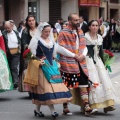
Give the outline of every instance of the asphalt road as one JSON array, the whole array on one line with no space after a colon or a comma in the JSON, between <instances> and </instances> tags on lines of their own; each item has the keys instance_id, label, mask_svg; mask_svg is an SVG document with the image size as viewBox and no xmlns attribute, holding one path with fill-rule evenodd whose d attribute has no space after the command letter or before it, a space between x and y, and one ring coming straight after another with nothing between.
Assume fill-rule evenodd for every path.
<instances>
[{"instance_id":1,"label":"asphalt road","mask_svg":"<svg viewBox=\"0 0 120 120\"><path fill-rule=\"evenodd\" d=\"M20 93L16 90L12 90L14 91L3 92L5 93L0 93L0 120L39 120L37 119L44 120L52 120L52 118L50 114L50 111L47 106L42 106L42 109L45 115L45 117L43 118L35 117L33 113L34 109L35 106L32 104L30 99L29 98L27 93ZM70 104L69 106L69 110L70 109L72 113L73 111L73 116L66 116L62 115L62 105L55 105L56 111L61 115L56 119L59 120L94 120L92 119L97 120L119 120L120 118L120 105L118 104L116 104L116 110L112 112L105 114L101 108L98 113L95 115L88 117L85 116L80 113L80 107L79 107L75 105Z\"/></svg>"},{"instance_id":2,"label":"asphalt road","mask_svg":"<svg viewBox=\"0 0 120 120\"><path fill-rule=\"evenodd\" d=\"M14 91L9 91L1 93L0 94L0 120L52 120L52 117L51 117L49 108L46 106L42 106L42 111L44 112L45 116L44 118L35 117L33 112L35 107L32 103L29 97L28 98L28 93L24 92L25 93L21 93L16 90L12 90ZM112 73L110 73L110 75L113 85L115 89L116 95L116 106L115 104L116 109L115 111L105 114L101 108L98 113L95 115L88 117L85 116L80 113L80 107L75 105L70 104L69 107L69 108L73 114L72 116L66 116L62 115L62 105L55 105L55 107L56 111L61 115L56 119L59 120L120 120L120 84L119 85L120 81L120 53L116 53L117 57L117 58L115 62L112 66Z\"/></svg>"}]
</instances>

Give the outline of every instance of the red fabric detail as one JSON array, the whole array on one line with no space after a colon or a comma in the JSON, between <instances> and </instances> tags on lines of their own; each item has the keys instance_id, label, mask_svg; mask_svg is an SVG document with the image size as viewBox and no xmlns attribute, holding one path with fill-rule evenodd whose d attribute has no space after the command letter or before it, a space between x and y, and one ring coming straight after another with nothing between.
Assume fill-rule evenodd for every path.
<instances>
[{"instance_id":1,"label":"red fabric detail","mask_svg":"<svg viewBox=\"0 0 120 120\"><path fill-rule=\"evenodd\" d=\"M6 50L4 42L3 36L0 36L0 49L2 49L6 54Z\"/></svg>"}]
</instances>

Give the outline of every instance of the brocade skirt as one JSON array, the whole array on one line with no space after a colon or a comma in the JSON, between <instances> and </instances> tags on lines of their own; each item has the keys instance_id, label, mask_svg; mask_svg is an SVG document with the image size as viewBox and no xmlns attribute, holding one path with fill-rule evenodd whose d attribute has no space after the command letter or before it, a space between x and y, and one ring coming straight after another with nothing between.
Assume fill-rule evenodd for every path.
<instances>
[{"instance_id":1,"label":"brocade skirt","mask_svg":"<svg viewBox=\"0 0 120 120\"><path fill-rule=\"evenodd\" d=\"M39 72L39 76L38 85L34 87L30 87L32 102L34 104L39 105L43 105L58 104L69 102L71 102L72 98L72 96L70 92L67 87L66 87L64 83L57 83L53 84L48 82L43 73L42 69L40 67Z\"/></svg>"}]
</instances>

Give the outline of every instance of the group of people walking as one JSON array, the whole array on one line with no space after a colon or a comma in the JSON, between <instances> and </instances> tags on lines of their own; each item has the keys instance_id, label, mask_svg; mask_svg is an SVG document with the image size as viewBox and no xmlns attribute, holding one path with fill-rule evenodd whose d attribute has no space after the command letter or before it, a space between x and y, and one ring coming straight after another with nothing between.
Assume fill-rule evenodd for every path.
<instances>
[{"instance_id":1,"label":"group of people walking","mask_svg":"<svg viewBox=\"0 0 120 120\"><path fill-rule=\"evenodd\" d=\"M119 52L120 50L120 31L119 33L120 27L120 22L119 18L118 20L113 19L115 18L110 19L108 18L105 22L103 19L99 19L100 28L99 32L101 35L103 39L103 48L107 50L109 50L115 52Z\"/></svg>"},{"instance_id":2,"label":"group of people walking","mask_svg":"<svg viewBox=\"0 0 120 120\"><path fill-rule=\"evenodd\" d=\"M58 117L59 115L55 109L53 104L63 104L63 115L72 115L68 107L68 103L71 102L80 106L81 106L81 112L87 115L91 115L97 113L99 108L103 108L105 113L115 110L115 92L111 82L110 78L104 65L103 56L103 40L102 35L98 34L99 28L99 22L96 20L91 20L87 26L85 22L86 29L82 30L83 22L80 26L80 19L83 19L83 17L79 17L76 13L71 13L68 17L68 21L65 27L59 31L56 42L53 32L53 29L49 23L43 22L38 25L33 15L29 15L26 20L26 27L22 30L21 39L19 36L13 29L12 25L9 21L5 22L5 31L3 32L3 36L5 43L6 51L9 65L11 72L10 73L8 68L9 75L12 74L13 82L15 87L18 82L18 76L19 78L19 91L25 91L29 92L32 100L32 103L36 105L34 112L35 116L43 117L46 115L42 112L41 105L48 105L51 112L51 116L54 118ZM23 54L26 49L29 49L34 59L23 58ZM17 68L19 63L19 69ZM1 87L2 78L0 84ZM9 78L9 83L11 83Z\"/></svg>"}]
</instances>

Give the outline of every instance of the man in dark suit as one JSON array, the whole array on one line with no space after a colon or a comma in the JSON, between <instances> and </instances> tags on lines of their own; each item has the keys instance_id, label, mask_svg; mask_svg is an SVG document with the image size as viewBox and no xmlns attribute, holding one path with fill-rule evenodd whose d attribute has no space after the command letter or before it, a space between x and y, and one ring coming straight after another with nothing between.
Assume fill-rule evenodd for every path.
<instances>
[{"instance_id":1,"label":"man in dark suit","mask_svg":"<svg viewBox=\"0 0 120 120\"><path fill-rule=\"evenodd\" d=\"M82 30L84 34L88 31L88 27L86 22L84 21L84 17L82 16L78 17L81 19L79 19L80 23L80 27Z\"/></svg>"},{"instance_id":2,"label":"man in dark suit","mask_svg":"<svg viewBox=\"0 0 120 120\"><path fill-rule=\"evenodd\" d=\"M3 32L3 36L5 43L6 50L8 62L10 67L11 72L14 85L14 88L17 88L18 84L18 75L19 73L18 68L20 60L21 44L21 42L18 32L14 31L13 28L12 24L8 21L6 21L4 26L5 30Z\"/></svg>"}]
</instances>

